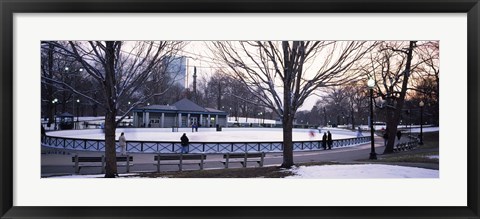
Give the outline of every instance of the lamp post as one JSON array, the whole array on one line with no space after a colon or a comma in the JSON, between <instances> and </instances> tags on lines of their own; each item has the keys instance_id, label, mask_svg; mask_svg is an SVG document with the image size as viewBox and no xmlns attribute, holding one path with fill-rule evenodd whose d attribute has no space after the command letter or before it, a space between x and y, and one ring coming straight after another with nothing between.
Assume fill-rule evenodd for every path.
<instances>
[{"instance_id":1,"label":"lamp post","mask_svg":"<svg viewBox=\"0 0 480 219\"><path fill-rule=\"evenodd\" d=\"M374 160L378 159L377 158L374 145L374 138L373 119L373 89L375 85L375 81L371 78L370 78L367 83L368 86L370 91L370 121L371 147L371 151L369 159Z\"/></svg>"},{"instance_id":2,"label":"lamp post","mask_svg":"<svg viewBox=\"0 0 480 219\"><path fill-rule=\"evenodd\" d=\"M78 99L76 100L77 104L77 122L79 122L79 108L80 100Z\"/></svg>"},{"instance_id":3,"label":"lamp post","mask_svg":"<svg viewBox=\"0 0 480 219\"><path fill-rule=\"evenodd\" d=\"M58 99L56 97L52 102L54 105L54 117L53 115L54 121L54 130L57 130L57 126L56 117L57 112L56 108L57 108Z\"/></svg>"},{"instance_id":4,"label":"lamp post","mask_svg":"<svg viewBox=\"0 0 480 219\"><path fill-rule=\"evenodd\" d=\"M261 118L262 112L259 112L258 115L258 123L260 127L261 122Z\"/></svg>"},{"instance_id":5,"label":"lamp post","mask_svg":"<svg viewBox=\"0 0 480 219\"><path fill-rule=\"evenodd\" d=\"M131 103L132 102L128 101L128 109L126 110L130 110L130 107ZM128 116L128 119L130 119L130 113Z\"/></svg>"},{"instance_id":6,"label":"lamp post","mask_svg":"<svg viewBox=\"0 0 480 219\"><path fill-rule=\"evenodd\" d=\"M421 113L420 114L420 138L419 145L423 145L423 112L424 102L422 101L421 100L419 104Z\"/></svg>"}]
</instances>

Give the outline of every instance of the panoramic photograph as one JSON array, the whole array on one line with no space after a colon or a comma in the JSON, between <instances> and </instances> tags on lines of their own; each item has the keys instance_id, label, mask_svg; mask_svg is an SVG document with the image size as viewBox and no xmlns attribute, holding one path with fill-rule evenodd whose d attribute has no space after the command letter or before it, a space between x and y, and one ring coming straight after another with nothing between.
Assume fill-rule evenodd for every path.
<instances>
[{"instance_id":1,"label":"panoramic photograph","mask_svg":"<svg viewBox=\"0 0 480 219\"><path fill-rule=\"evenodd\" d=\"M413 40L407 41L40 41L41 65L41 140L41 178L247 178L330 179L439 178L439 92L440 42L435 40L428 41Z\"/></svg>"}]
</instances>

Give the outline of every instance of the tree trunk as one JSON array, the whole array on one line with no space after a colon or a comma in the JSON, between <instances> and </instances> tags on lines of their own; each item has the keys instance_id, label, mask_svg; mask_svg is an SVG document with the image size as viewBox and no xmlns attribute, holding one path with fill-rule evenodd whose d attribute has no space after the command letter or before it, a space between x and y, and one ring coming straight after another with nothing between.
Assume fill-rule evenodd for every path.
<instances>
[{"instance_id":1,"label":"tree trunk","mask_svg":"<svg viewBox=\"0 0 480 219\"><path fill-rule=\"evenodd\" d=\"M115 124L115 117L114 113L107 112L105 118L105 149L106 167L106 171L105 178L114 178L118 172L117 173L116 157L115 136L116 127Z\"/></svg>"},{"instance_id":2,"label":"tree trunk","mask_svg":"<svg viewBox=\"0 0 480 219\"><path fill-rule=\"evenodd\" d=\"M105 95L108 103L108 107L105 118L105 147L106 167L106 171L105 178L113 178L117 175L116 154L115 136L116 126L116 103L116 94L115 83L116 85L115 76L115 42L107 41L105 44L106 48L105 52L105 56L106 66L105 65L106 74L104 86L105 86Z\"/></svg>"},{"instance_id":3,"label":"tree trunk","mask_svg":"<svg viewBox=\"0 0 480 219\"><path fill-rule=\"evenodd\" d=\"M413 51L414 46L416 42L411 40L407 54L407 60L400 95L396 100L395 109L387 110L387 119L388 139L387 144L384 151L384 154L393 153L394 146L397 129L402 111L407 90L408 84L408 80L410 75L411 67L411 63ZM395 103L391 103L392 105Z\"/></svg>"},{"instance_id":4,"label":"tree trunk","mask_svg":"<svg viewBox=\"0 0 480 219\"><path fill-rule=\"evenodd\" d=\"M388 135L387 143L386 147L384 151L384 154L393 153L394 146L395 144L395 140L399 119L399 115L396 115L395 111L393 109L391 110L387 109L386 116L386 131Z\"/></svg>"},{"instance_id":5,"label":"tree trunk","mask_svg":"<svg viewBox=\"0 0 480 219\"><path fill-rule=\"evenodd\" d=\"M328 122L327 115L325 107L323 107L324 117L324 126L327 127L328 126Z\"/></svg>"},{"instance_id":6,"label":"tree trunk","mask_svg":"<svg viewBox=\"0 0 480 219\"><path fill-rule=\"evenodd\" d=\"M354 111L352 106L351 113L351 118L352 126L352 130L355 130L355 124Z\"/></svg>"},{"instance_id":7,"label":"tree trunk","mask_svg":"<svg viewBox=\"0 0 480 219\"><path fill-rule=\"evenodd\" d=\"M282 117L283 129L283 162L281 166L283 168L290 168L294 165L293 158L293 147L292 136L293 122L295 114L292 105L292 93L291 86L295 77L292 57L290 56L288 42L284 41L282 45L284 52L284 63L283 96L283 113Z\"/></svg>"},{"instance_id":8,"label":"tree trunk","mask_svg":"<svg viewBox=\"0 0 480 219\"><path fill-rule=\"evenodd\" d=\"M54 107L51 101L53 101L53 86L47 83L46 86L46 94L47 100L46 105L46 109L48 120L49 127L54 121ZM54 46L51 44L49 44L48 59L48 77L53 80L53 54Z\"/></svg>"},{"instance_id":9,"label":"tree trunk","mask_svg":"<svg viewBox=\"0 0 480 219\"><path fill-rule=\"evenodd\" d=\"M292 136L293 126L293 118L290 116L284 115L284 119L282 120L283 124L283 162L281 166L283 168L290 168L294 165L293 156L293 144L292 140L293 140Z\"/></svg>"},{"instance_id":10,"label":"tree trunk","mask_svg":"<svg viewBox=\"0 0 480 219\"><path fill-rule=\"evenodd\" d=\"M221 95L222 95L221 93L222 91L220 82L218 82L218 85L217 90L218 88L217 92L218 90L217 101L217 108L218 110L222 110L221 107L222 107L221 104Z\"/></svg>"}]
</instances>

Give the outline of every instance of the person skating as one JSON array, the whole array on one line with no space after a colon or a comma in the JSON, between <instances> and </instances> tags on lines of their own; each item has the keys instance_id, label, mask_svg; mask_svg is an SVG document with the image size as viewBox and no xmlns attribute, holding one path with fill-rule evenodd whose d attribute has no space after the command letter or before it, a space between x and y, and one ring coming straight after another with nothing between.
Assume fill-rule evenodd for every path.
<instances>
[{"instance_id":1,"label":"person skating","mask_svg":"<svg viewBox=\"0 0 480 219\"><path fill-rule=\"evenodd\" d=\"M357 132L357 137L363 137L362 131L360 127L358 127Z\"/></svg>"}]
</instances>

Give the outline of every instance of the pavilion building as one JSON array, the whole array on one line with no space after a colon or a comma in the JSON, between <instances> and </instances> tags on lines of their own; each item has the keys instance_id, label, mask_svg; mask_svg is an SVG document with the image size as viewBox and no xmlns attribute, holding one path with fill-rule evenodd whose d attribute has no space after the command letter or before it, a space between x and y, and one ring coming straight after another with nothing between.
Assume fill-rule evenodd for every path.
<instances>
[{"instance_id":1,"label":"pavilion building","mask_svg":"<svg viewBox=\"0 0 480 219\"><path fill-rule=\"evenodd\" d=\"M219 125L223 127L227 126L227 119L228 113L212 108L204 108L185 98L171 105L152 105L136 108L132 110L133 114L133 127L140 127L164 128L177 127L191 127L192 124L197 124L201 127L215 127Z\"/></svg>"}]
</instances>

